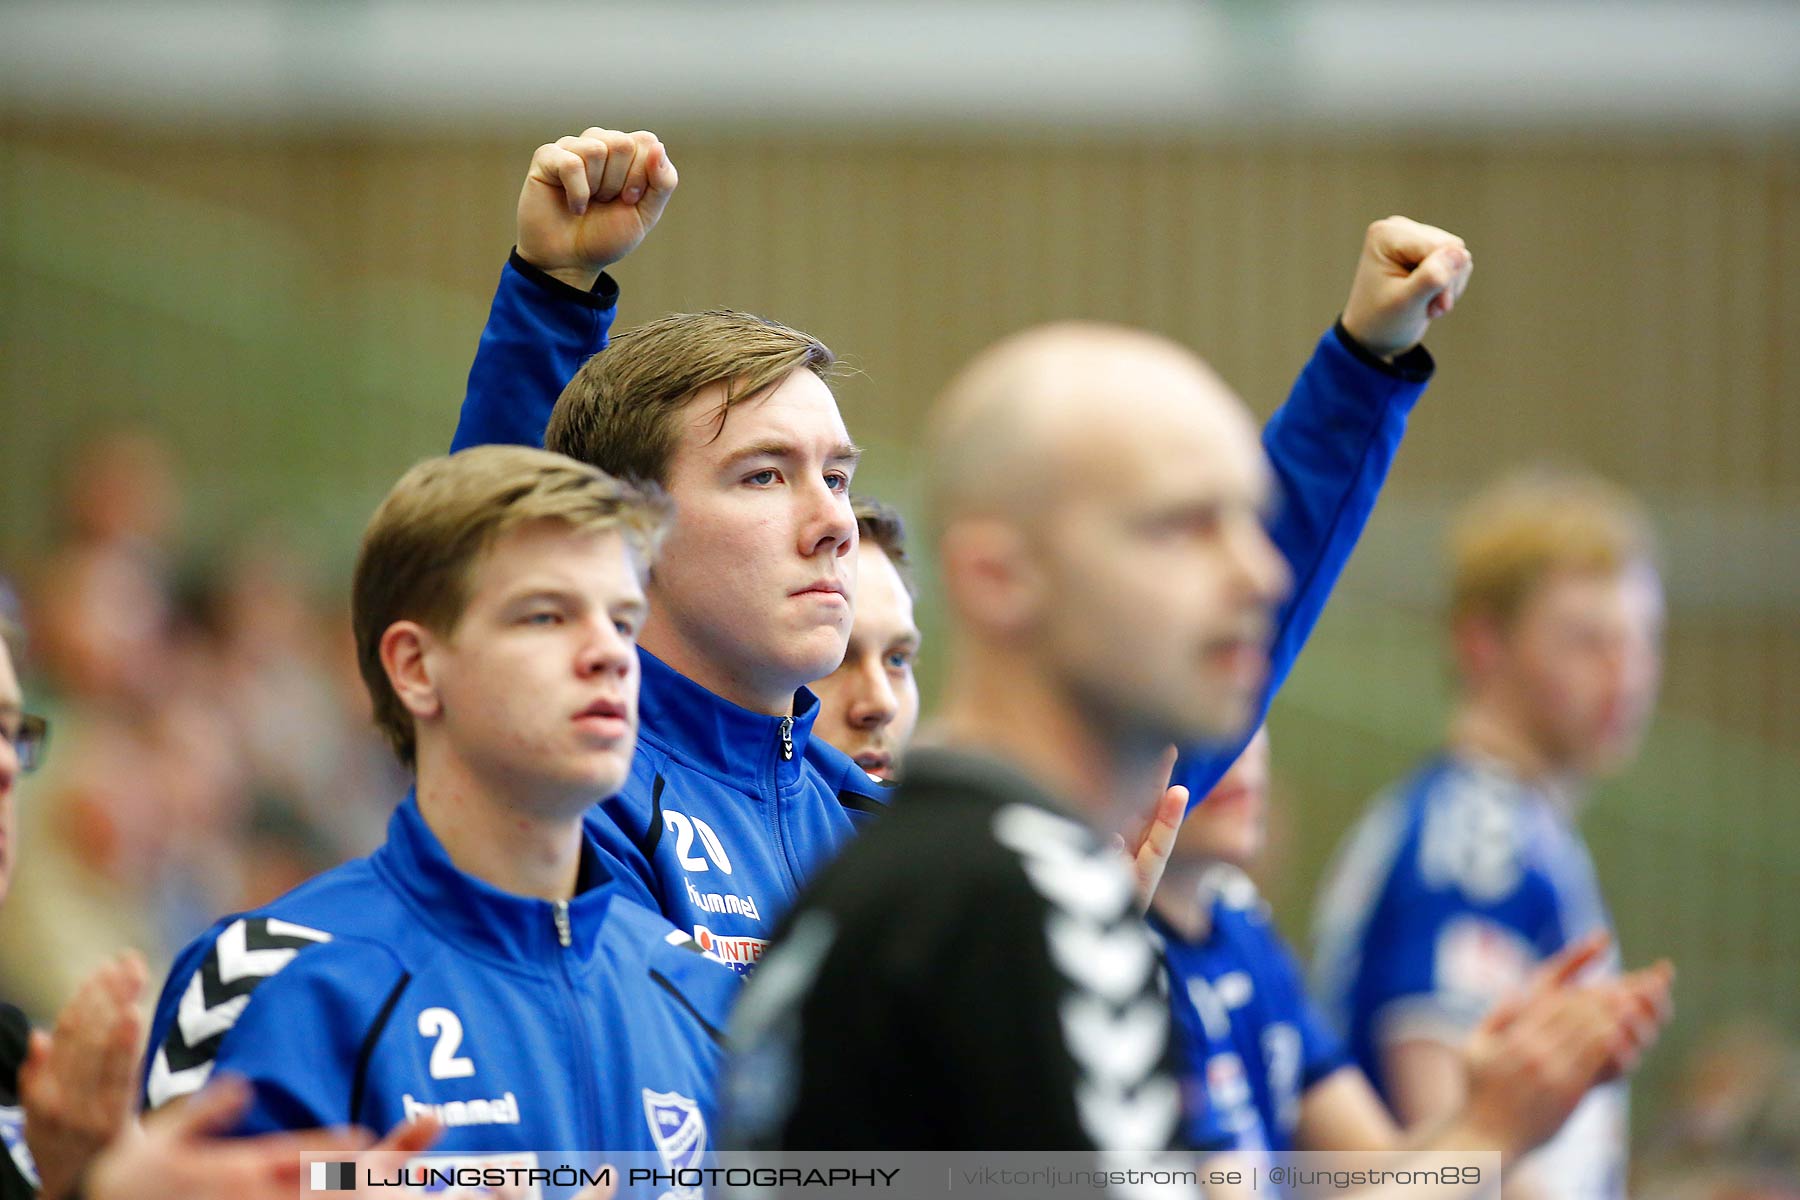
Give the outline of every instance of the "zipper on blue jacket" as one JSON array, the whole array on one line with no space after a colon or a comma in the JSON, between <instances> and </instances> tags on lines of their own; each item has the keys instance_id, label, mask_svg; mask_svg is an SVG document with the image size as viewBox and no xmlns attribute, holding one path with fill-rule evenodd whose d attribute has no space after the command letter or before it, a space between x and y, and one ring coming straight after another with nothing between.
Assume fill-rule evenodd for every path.
<instances>
[{"instance_id":1,"label":"zipper on blue jacket","mask_svg":"<svg viewBox=\"0 0 1800 1200\"><path fill-rule=\"evenodd\" d=\"M589 1005L584 1002L576 981L578 974L584 978L592 972L592 963L583 963L577 955L565 954L559 957L560 989L565 997L568 1015L577 1043L575 1050L577 1062L594 1062L594 1041L588 1023ZM581 1128L601 1129L601 1107L595 1073L583 1070L578 1085ZM559 943L565 948L573 946L568 901L553 901L553 914Z\"/></svg>"},{"instance_id":2,"label":"zipper on blue jacket","mask_svg":"<svg viewBox=\"0 0 1800 1200\"><path fill-rule=\"evenodd\" d=\"M558 900L553 903L553 917L559 944L565 948L572 947L572 934L568 910L569 906L566 900Z\"/></svg>"},{"instance_id":3,"label":"zipper on blue jacket","mask_svg":"<svg viewBox=\"0 0 1800 1200\"><path fill-rule=\"evenodd\" d=\"M794 746L792 732L794 721L792 716L782 717L780 725L781 753L783 761L789 761L793 759Z\"/></svg>"}]
</instances>

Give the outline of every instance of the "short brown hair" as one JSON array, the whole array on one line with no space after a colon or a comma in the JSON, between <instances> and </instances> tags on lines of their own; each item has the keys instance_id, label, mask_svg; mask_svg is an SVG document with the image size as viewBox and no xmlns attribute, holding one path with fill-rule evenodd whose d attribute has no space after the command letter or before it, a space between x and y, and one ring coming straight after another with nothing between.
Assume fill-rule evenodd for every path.
<instances>
[{"instance_id":1,"label":"short brown hair","mask_svg":"<svg viewBox=\"0 0 1800 1200\"><path fill-rule=\"evenodd\" d=\"M796 370L806 369L827 380L837 360L830 349L815 337L751 314L727 309L691 314L671 314L616 337L604 352L592 356L564 389L555 406L545 435L546 448L594 465L620 478L664 482L676 441L674 415L700 390L723 382L727 392L717 414L721 429L729 408L774 387Z\"/></svg>"},{"instance_id":2,"label":"short brown hair","mask_svg":"<svg viewBox=\"0 0 1800 1200\"><path fill-rule=\"evenodd\" d=\"M536 521L557 521L579 531L618 530L649 564L667 524L671 506L658 488L625 484L594 467L559 455L527 447L488 445L421 462L401 477L375 512L363 537L353 579L352 618L359 668L373 704L374 719L403 763L413 766L417 743L412 717L394 691L381 660L380 645L385 631L398 620L414 620L442 635L451 634L466 608L471 570L495 540L512 529Z\"/></svg>"},{"instance_id":3,"label":"short brown hair","mask_svg":"<svg viewBox=\"0 0 1800 1200\"><path fill-rule=\"evenodd\" d=\"M907 537L904 521L898 510L874 498L859 495L852 498L852 509L857 522L859 535L862 540L872 542L882 550L899 574L909 593L914 590L907 550Z\"/></svg>"},{"instance_id":4,"label":"short brown hair","mask_svg":"<svg viewBox=\"0 0 1800 1200\"><path fill-rule=\"evenodd\" d=\"M1608 575L1623 571L1635 563L1655 561L1656 547L1650 519L1640 503L1622 488L1588 472L1556 467L1534 467L1503 477L1472 500L1452 523L1449 544L1452 566L1451 619L1477 614L1511 622L1533 590L1551 573L1563 570Z\"/></svg>"}]
</instances>

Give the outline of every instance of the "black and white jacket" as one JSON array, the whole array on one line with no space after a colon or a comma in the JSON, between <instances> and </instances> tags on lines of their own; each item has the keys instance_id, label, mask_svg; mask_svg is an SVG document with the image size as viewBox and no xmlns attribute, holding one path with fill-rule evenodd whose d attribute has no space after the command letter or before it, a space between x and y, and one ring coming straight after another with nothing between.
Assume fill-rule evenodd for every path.
<instances>
[{"instance_id":1,"label":"black and white jacket","mask_svg":"<svg viewBox=\"0 0 1800 1200\"><path fill-rule=\"evenodd\" d=\"M1168 1002L1159 985L1159 958L1137 908L1133 883L1121 858L1021 774L989 758L919 750L887 813L812 880L734 1011L725 1099L728 1146L767 1150L1163 1151L1178 1146L1181 1102L1172 1067Z\"/></svg>"}]
</instances>

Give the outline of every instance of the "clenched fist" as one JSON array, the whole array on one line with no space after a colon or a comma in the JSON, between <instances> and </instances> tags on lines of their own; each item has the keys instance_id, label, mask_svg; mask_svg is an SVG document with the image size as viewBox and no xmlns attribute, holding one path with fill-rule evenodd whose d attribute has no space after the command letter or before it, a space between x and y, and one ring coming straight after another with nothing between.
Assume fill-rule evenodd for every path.
<instances>
[{"instance_id":1,"label":"clenched fist","mask_svg":"<svg viewBox=\"0 0 1800 1200\"><path fill-rule=\"evenodd\" d=\"M1474 262L1462 239L1445 231L1397 215L1370 224L1341 320L1345 330L1367 350L1388 361L1420 344L1431 321L1450 312L1468 285Z\"/></svg>"},{"instance_id":2,"label":"clenched fist","mask_svg":"<svg viewBox=\"0 0 1800 1200\"><path fill-rule=\"evenodd\" d=\"M660 139L648 130L629 133L591 127L578 136L566 136L537 148L522 189L517 212L517 250L526 262L582 290L590 289L604 268L629 254L655 226L678 183L677 171Z\"/></svg>"}]
</instances>

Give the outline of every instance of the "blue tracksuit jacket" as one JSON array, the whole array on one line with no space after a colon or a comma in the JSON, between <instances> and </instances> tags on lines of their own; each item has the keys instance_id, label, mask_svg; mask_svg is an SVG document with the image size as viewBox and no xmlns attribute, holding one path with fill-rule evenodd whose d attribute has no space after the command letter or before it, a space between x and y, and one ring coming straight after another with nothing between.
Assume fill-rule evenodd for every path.
<instances>
[{"instance_id":1,"label":"blue tracksuit jacket","mask_svg":"<svg viewBox=\"0 0 1800 1200\"><path fill-rule=\"evenodd\" d=\"M160 998L152 1027L146 1082L147 1108L195 1092L215 1070L241 1075L252 1083L255 1097L238 1133L356 1123L383 1132L414 1113L429 1109L449 1128L433 1154L516 1154L534 1151L641 1151L684 1162L708 1149L722 1029L737 978L656 914L632 903L610 879L603 855L591 841L585 845L581 891L565 905L506 894L456 869L409 795L392 817L386 843L371 856L332 870L260 910L223 919L181 953Z\"/></svg>"},{"instance_id":2,"label":"blue tracksuit jacket","mask_svg":"<svg viewBox=\"0 0 1800 1200\"><path fill-rule=\"evenodd\" d=\"M1383 1046L1415 1037L1458 1046L1495 1002L1525 984L1539 964L1573 942L1612 925L1585 842L1559 798L1492 761L1445 752L1378 799L1341 845L1319 895L1315 915L1315 991L1357 1061L1384 1099L1390 1095ZM1607 1200L1625 1195L1628 1141L1628 1091L1622 1079L1592 1089L1556 1136L1534 1154L1549 1191L1559 1197ZM1616 951L1603 969L1617 971Z\"/></svg>"},{"instance_id":3,"label":"blue tracksuit jacket","mask_svg":"<svg viewBox=\"0 0 1800 1200\"><path fill-rule=\"evenodd\" d=\"M618 876L639 886L639 899L689 931L700 947L743 973L753 967L774 928L815 868L834 854L860 822L885 804L885 790L844 754L811 734L819 703L805 688L796 694L794 717L778 718L750 712L716 696L641 649L640 736L629 779L621 793L598 806L589 820L590 832L620 866Z\"/></svg>"},{"instance_id":4,"label":"blue tracksuit jacket","mask_svg":"<svg viewBox=\"0 0 1800 1200\"><path fill-rule=\"evenodd\" d=\"M1241 871L1219 866L1207 875L1211 926L1199 942L1188 941L1152 911L1149 922L1162 943L1182 1061L1183 1091L1191 1109L1224 1126L1235 1150L1252 1155L1292 1150L1304 1092L1350 1062L1346 1051L1307 995L1298 963L1276 929L1253 883Z\"/></svg>"}]
</instances>

